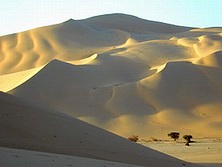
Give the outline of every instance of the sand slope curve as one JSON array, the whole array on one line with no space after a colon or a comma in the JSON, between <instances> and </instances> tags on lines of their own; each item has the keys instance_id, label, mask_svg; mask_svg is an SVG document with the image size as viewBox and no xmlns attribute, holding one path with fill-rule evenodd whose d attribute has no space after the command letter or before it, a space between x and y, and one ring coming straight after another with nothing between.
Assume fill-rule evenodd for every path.
<instances>
[{"instance_id":1,"label":"sand slope curve","mask_svg":"<svg viewBox=\"0 0 222 167\"><path fill-rule=\"evenodd\" d=\"M78 156L91 158L100 159L139 165L150 166L162 165L166 166L184 166L185 162L179 160L142 146L115 135L86 123L57 112L44 109L34 105L28 104L10 95L4 93L0 93L0 101L2 110L0 119L1 131L0 145L3 147L17 148L31 150L55 153Z\"/></svg>"}]
</instances>

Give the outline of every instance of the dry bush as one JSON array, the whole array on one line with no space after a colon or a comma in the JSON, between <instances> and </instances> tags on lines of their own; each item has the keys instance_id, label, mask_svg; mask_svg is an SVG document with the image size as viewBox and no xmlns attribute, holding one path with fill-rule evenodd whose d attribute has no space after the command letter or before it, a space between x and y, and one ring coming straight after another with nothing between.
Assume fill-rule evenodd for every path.
<instances>
[{"instance_id":1,"label":"dry bush","mask_svg":"<svg viewBox=\"0 0 222 167\"><path fill-rule=\"evenodd\" d=\"M151 141L161 141L159 139L152 137L150 137Z\"/></svg>"},{"instance_id":2,"label":"dry bush","mask_svg":"<svg viewBox=\"0 0 222 167\"><path fill-rule=\"evenodd\" d=\"M137 142L139 138L137 137L139 136L133 135L129 137L128 136L128 140L135 142Z\"/></svg>"}]
</instances>

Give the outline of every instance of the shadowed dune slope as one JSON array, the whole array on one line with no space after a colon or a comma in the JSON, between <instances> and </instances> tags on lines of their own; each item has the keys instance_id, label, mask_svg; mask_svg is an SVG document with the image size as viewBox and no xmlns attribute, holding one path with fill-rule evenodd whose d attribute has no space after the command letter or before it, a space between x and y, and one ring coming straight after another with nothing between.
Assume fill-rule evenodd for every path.
<instances>
[{"instance_id":1,"label":"shadowed dune slope","mask_svg":"<svg viewBox=\"0 0 222 167\"><path fill-rule=\"evenodd\" d=\"M158 152L132 142L86 123L54 111L43 109L33 105L27 104L25 102L4 93L0 93L1 114L0 121L0 132L1 136L0 141L0 146L3 147L17 148L31 150L63 154L114 161L147 166L159 166L174 167L184 166L185 162L176 159Z\"/></svg>"},{"instance_id":2,"label":"shadowed dune slope","mask_svg":"<svg viewBox=\"0 0 222 167\"><path fill-rule=\"evenodd\" d=\"M1 156L1 160L0 165L6 167L10 167L14 166L16 161L16 167L33 166L34 163L36 167L44 166L45 167L51 167L49 166L58 167L72 166L83 167L96 167L100 166L113 167L145 167L143 166L134 165L122 163L110 161L102 160L87 158L75 156L56 154L33 151L18 149L6 148L0 147Z\"/></svg>"}]
</instances>

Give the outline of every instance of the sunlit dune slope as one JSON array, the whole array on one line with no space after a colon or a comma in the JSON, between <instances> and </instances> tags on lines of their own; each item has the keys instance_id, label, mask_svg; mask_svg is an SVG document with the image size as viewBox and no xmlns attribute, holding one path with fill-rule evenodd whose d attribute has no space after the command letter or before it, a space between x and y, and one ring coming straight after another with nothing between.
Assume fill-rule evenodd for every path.
<instances>
[{"instance_id":1,"label":"sunlit dune slope","mask_svg":"<svg viewBox=\"0 0 222 167\"><path fill-rule=\"evenodd\" d=\"M103 121L109 120L113 115L110 111L106 110L104 104L108 102L112 98L113 90L116 86L130 82L135 82L143 78L152 74L154 72L147 70L147 66L146 66L137 62L131 62L125 58L104 56L98 59L100 65L93 65L75 66L56 60L51 62L32 78L15 89L9 92L10 93L28 99L33 102L38 101L38 103L61 112L64 112L76 117L90 117L95 118L99 117ZM72 111L74 107L76 111Z\"/></svg>"},{"instance_id":2,"label":"sunlit dune slope","mask_svg":"<svg viewBox=\"0 0 222 167\"><path fill-rule=\"evenodd\" d=\"M1 37L0 40L0 66L1 64L0 74L6 74L20 71L41 66L46 64L54 59L59 59L65 61L80 60L78 59L86 58L96 53L98 53L111 47L125 43L128 38L129 34L122 31L116 30L98 30L93 28L81 21L70 20L61 24L36 29L28 31Z\"/></svg>"},{"instance_id":3,"label":"sunlit dune slope","mask_svg":"<svg viewBox=\"0 0 222 167\"><path fill-rule=\"evenodd\" d=\"M221 52L222 48L222 28L195 28L183 27L145 20L132 16L120 14L111 14L80 20L69 20L60 24L44 27L6 36L0 38L0 80L0 90L19 97L31 102L81 119L125 137L134 134L144 137L165 137L168 132L174 130L200 137L205 136L210 137L221 136L221 129L222 114L220 110L222 102ZM25 73L33 68L40 69L32 73ZM25 77L21 77L24 73Z\"/></svg>"},{"instance_id":4,"label":"sunlit dune slope","mask_svg":"<svg viewBox=\"0 0 222 167\"><path fill-rule=\"evenodd\" d=\"M10 95L4 93L0 93L0 102L2 110L0 110L1 117L0 118L1 131L0 146L3 147L7 147L46 152L56 153L84 157L107 160L118 162L148 166L159 166L173 167L184 166L185 162L179 160L163 154L132 142L101 129L76 119L51 110L39 108L35 105L28 104Z\"/></svg>"},{"instance_id":5,"label":"sunlit dune slope","mask_svg":"<svg viewBox=\"0 0 222 167\"><path fill-rule=\"evenodd\" d=\"M0 75L0 91L6 92L11 90L12 89L16 88L17 86L21 86L20 85L28 80L37 73L44 67L42 66L39 67L27 70L14 73L2 75Z\"/></svg>"},{"instance_id":6,"label":"sunlit dune slope","mask_svg":"<svg viewBox=\"0 0 222 167\"><path fill-rule=\"evenodd\" d=\"M222 51L217 51L219 52L215 52L202 58L197 60L195 63L205 66L220 68L222 67Z\"/></svg>"},{"instance_id":7,"label":"sunlit dune slope","mask_svg":"<svg viewBox=\"0 0 222 167\"><path fill-rule=\"evenodd\" d=\"M91 18L84 20L72 20L72 19L60 24L49 26L15 34L4 36L0 38L0 66L1 64L0 74L7 74L41 66L44 65L54 59L57 59L65 61L78 60L92 55L125 43L130 37L138 39L159 39L161 35L155 34L159 32L168 33L168 32L173 33L190 30L190 28L176 26L139 19L132 16L113 14L114 15L101 16L97 18ZM131 29L138 30L132 33ZM111 22L107 22L107 20L112 20Z\"/></svg>"},{"instance_id":8,"label":"sunlit dune slope","mask_svg":"<svg viewBox=\"0 0 222 167\"><path fill-rule=\"evenodd\" d=\"M220 136L222 130L220 125L219 125L222 120L222 114L220 111L222 104L222 86L221 69L219 68L200 66L185 62L168 63L164 70L157 74L153 76L146 79L140 81L138 84L139 91L144 99L155 108L159 112L152 116L153 122L164 125L165 127L169 126L173 130L175 125L178 130L184 133L192 133L198 136Z\"/></svg>"}]
</instances>

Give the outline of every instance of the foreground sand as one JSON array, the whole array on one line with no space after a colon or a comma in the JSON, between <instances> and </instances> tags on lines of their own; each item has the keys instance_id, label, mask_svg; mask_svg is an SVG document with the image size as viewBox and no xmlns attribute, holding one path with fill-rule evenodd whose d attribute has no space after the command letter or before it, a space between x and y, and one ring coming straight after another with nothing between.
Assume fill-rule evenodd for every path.
<instances>
[{"instance_id":1,"label":"foreground sand","mask_svg":"<svg viewBox=\"0 0 222 167\"><path fill-rule=\"evenodd\" d=\"M6 148L1 148L0 146L0 159L1 157L0 165L6 167L29 167L33 166L38 167L71 167L69 166L78 167L129 167L143 167L141 166L133 165L120 163L109 161L99 160L87 158L71 156L58 154L53 154L40 152L23 150Z\"/></svg>"}]
</instances>

